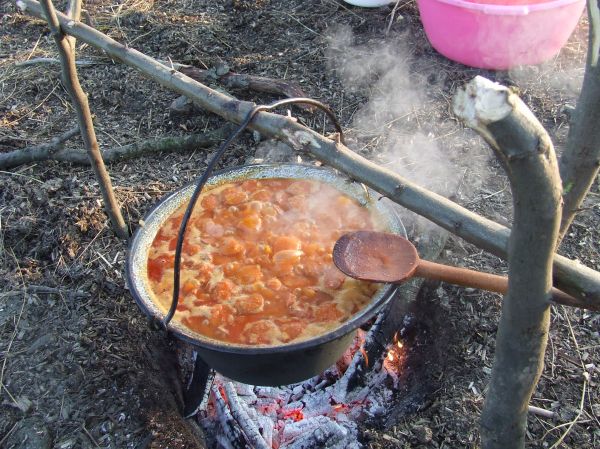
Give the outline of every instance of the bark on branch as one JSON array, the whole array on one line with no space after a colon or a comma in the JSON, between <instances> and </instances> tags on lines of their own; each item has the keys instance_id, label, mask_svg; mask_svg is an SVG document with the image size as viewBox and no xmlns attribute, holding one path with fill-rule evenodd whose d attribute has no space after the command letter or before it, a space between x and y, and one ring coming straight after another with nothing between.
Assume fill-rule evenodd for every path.
<instances>
[{"instance_id":1,"label":"bark on branch","mask_svg":"<svg viewBox=\"0 0 600 449\"><path fill-rule=\"evenodd\" d=\"M107 149L101 151L101 157L105 163L110 163L138 157L144 155L155 154L161 152L176 152L183 153L213 146L219 143L231 134L232 127L226 126L220 129L200 134L196 134L180 137L167 137L138 141L131 144ZM79 133L79 128L74 129L54 139L49 143L0 154L0 169L9 169L25 163L49 160L68 162L81 165L91 165L87 152L75 150L66 150L62 148L63 142Z\"/></svg>"},{"instance_id":2,"label":"bark on branch","mask_svg":"<svg viewBox=\"0 0 600 449\"><path fill-rule=\"evenodd\" d=\"M571 120L567 144L560 161L560 171L563 184L563 209L559 240L563 239L580 207L582 202L599 172L600 166L600 109L600 67L598 63L598 56L600 41L600 13L598 0L588 0L588 15L590 23L588 50L585 72L581 93Z\"/></svg>"},{"instance_id":3,"label":"bark on branch","mask_svg":"<svg viewBox=\"0 0 600 449\"><path fill-rule=\"evenodd\" d=\"M301 125L291 118L261 111L254 119L251 127L266 136L278 138L298 149L309 152L322 161L374 189L398 203L485 250L503 258L507 257L509 230L468 210L445 198L414 184L402 177L365 159L338 142L331 141ZM250 102L238 101L229 96L213 90L135 50L124 46L96 30L84 24L71 21L64 15L58 15L64 31L91 45L103 50L113 58L133 67L160 84L188 97L205 109L235 123L241 123L253 106ZM597 309L600 305L600 273L559 255L555 255L554 262L555 285L562 290L578 298L582 307ZM40 4L33 0L18 0L19 7L30 15L41 17Z\"/></svg>"},{"instance_id":4,"label":"bark on branch","mask_svg":"<svg viewBox=\"0 0 600 449\"><path fill-rule=\"evenodd\" d=\"M51 159L54 154L61 151L64 143L80 133L79 127L74 127L66 132L53 138L47 143L12 151L5 153L0 153L0 169L9 169L27 163Z\"/></svg>"},{"instance_id":5,"label":"bark on branch","mask_svg":"<svg viewBox=\"0 0 600 449\"><path fill-rule=\"evenodd\" d=\"M508 174L513 194L514 218L509 243L508 263L509 267L509 289L504 300L496 341L495 357L490 383L483 410L481 435L484 449L497 449L524 448L525 440L528 404L542 370L550 320L550 308L548 302L552 286L552 260L559 230L561 211L561 184L557 161L551 140L542 126L519 98L507 88L478 76L456 94L454 106L455 113L482 136L494 150Z\"/></svg>"},{"instance_id":6,"label":"bark on branch","mask_svg":"<svg viewBox=\"0 0 600 449\"><path fill-rule=\"evenodd\" d=\"M128 238L129 233L113 191L111 182L100 154L86 95L83 91L79 82L75 62L75 56L74 39L68 37L62 32L58 17L51 0L43 0L41 8L47 21L53 37L57 46L62 68L62 77L63 83L71 98L78 120L82 138L101 190L107 214L111 222L114 232L121 238ZM60 15L65 18L69 21L68 16Z\"/></svg>"}]
</instances>

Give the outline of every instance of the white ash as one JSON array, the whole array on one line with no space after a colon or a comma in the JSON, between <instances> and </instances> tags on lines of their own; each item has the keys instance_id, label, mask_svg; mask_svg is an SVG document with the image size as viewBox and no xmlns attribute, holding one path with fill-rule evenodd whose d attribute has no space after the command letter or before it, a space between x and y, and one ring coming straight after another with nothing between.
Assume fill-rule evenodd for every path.
<instances>
[{"instance_id":1,"label":"white ash","mask_svg":"<svg viewBox=\"0 0 600 449\"><path fill-rule=\"evenodd\" d=\"M384 417L394 396L394 388L398 388L398 373L380 362L371 368L365 385L348 392L348 380L353 376L361 356L358 350L344 374L340 375L335 366L318 376L302 383L279 387L252 386L232 381L217 374L212 389L210 406L201 422L208 434L214 436L218 448L234 448L245 447L262 448L299 449L317 447L356 449L363 447L358 440L359 429L356 423L368 418ZM240 434L247 441L239 446ZM332 382L333 372L337 372L337 381ZM232 430L232 426L237 426L237 431Z\"/></svg>"}]
</instances>

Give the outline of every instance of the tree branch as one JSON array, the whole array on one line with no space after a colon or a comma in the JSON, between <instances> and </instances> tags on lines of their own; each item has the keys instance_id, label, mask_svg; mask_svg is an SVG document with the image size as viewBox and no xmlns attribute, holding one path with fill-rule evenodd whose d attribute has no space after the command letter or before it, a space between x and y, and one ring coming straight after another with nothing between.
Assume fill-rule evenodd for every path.
<instances>
[{"instance_id":1,"label":"tree branch","mask_svg":"<svg viewBox=\"0 0 600 449\"><path fill-rule=\"evenodd\" d=\"M81 15L82 4L81 0L69 0L69 1L65 15L69 17L71 19L79 22Z\"/></svg>"},{"instance_id":2,"label":"tree branch","mask_svg":"<svg viewBox=\"0 0 600 449\"><path fill-rule=\"evenodd\" d=\"M196 134L180 137L168 137L138 141L131 144L107 149L101 151L101 157L105 163L110 163L128 159L132 159L140 156L164 152L175 152L184 153L216 145L230 135L232 131L232 126L226 126L220 129L200 134ZM91 165L87 152L75 150L66 150L62 148L62 143L80 132L78 128L75 128L45 144L0 154L0 169L9 169L25 163L48 160L68 162L83 165Z\"/></svg>"},{"instance_id":3,"label":"tree branch","mask_svg":"<svg viewBox=\"0 0 600 449\"><path fill-rule=\"evenodd\" d=\"M483 249L503 258L507 257L509 230L468 210L445 198L412 183L394 172L378 166L355 153L343 145L325 138L301 125L291 118L261 111L254 119L251 127L266 136L276 137L297 148L311 153L325 163L349 175L354 179L367 185L398 203ZM63 15L58 15L64 30L82 41L105 51L109 56L135 68L160 84L190 98L205 109L235 123L242 122L253 106L250 102L238 101L229 96L213 90L135 50L124 46L96 30L84 24L70 21ZM559 255L554 256L554 271L556 287L578 298L585 307L598 307L600 303L600 273ZM36 17L41 17L40 4L33 0L18 0L17 4L24 11Z\"/></svg>"},{"instance_id":4,"label":"tree branch","mask_svg":"<svg viewBox=\"0 0 600 449\"><path fill-rule=\"evenodd\" d=\"M110 179L99 151L87 98L80 85L77 75L74 53L74 46L63 33L55 10L51 0L42 0L43 11L58 49L59 56L62 64L62 73L63 83L70 96L77 115L83 141L100 186L104 201L106 211L112 224L113 229L118 236L124 239L128 238L129 233L113 191Z\"/></svg>"},{"instance_id":5,"label":"tree branch","mask_svg":"<svg viewBox=\"0 0 600 449\"><path fill-rule=\"evenodd\" d=\"M44 160L51 159L53 154L62 149L64 142L79 134L79 127L77 126L60 135L53 138L47 143L13 151L5 153L0 153L0 169L8 169L27 163Z\"/></svg>"},{"instance_id":6,"label":"tree branch","mask_svg":"<svg viewBox=\"0 0 600 449\"><path fill-rule=\"evenodd\" d=\"M454 112L488 142L504 166L509 177L513 194L514 218L509 243L509 288L504 300L496 341L495 358L490 382L482 414L481 433L484 449L524 448L528 404L543 368L543 359L547 342L550 319L550 308L548 302L552 286L552 260L560 223L561 207L561 183L553 145L546 131L520 99L508 89L478 76L455 94Z\"/></svg>"},{"instance_id":7,"label":"tree branch","mask_svg":"<svg viewBox=\"0 0 600 449\"><path fill-rule=\"evenodd\" d=\"M66 12L65 13L69 18L75 21L80 21L82 5L81 4L81 0L69 0ZM72 36L68 36L67 38L71 46L73 56L74 59L75 57L76 43L76 39Z\"/></svg>"},{"instance_id":8,"label":"tree branch","mask_svg":"<svg viewBox=\"0 0 600 449\"><path fill-rule=\"evenodd\" d=\"M600 168L600 113L600 67L597 63L600 43L600 14L598 6L598 0L588 0L588 14L590 25L587 59L584 78L582 87L575 111L572 116L567 143L560 162L560 172L564 187L563 196L563 209L561 226L559 236L559 242L563 239L579 209L582 202L594 181Z\"/></svg>"}]
</instances>

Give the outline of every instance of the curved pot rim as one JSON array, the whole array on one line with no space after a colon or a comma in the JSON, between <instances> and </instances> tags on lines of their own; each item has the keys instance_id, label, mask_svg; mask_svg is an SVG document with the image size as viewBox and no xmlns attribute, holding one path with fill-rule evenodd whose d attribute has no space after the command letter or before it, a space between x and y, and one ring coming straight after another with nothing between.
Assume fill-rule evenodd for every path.
<instances>
[{"instance_id":1,"label":"curved pot rim","mask_svg":"<svg viewBox=\"0 0 600 449\"><path fill-rule=\"evenodd\" d=\"M195 346L225 353L255 355L289 352L309 349L340 338L356 329L373 317L397 292L398 286L394 284L383 284L368 305L337 328L333 330L309 339L286 344L263 346L232 344L205 337L191 330L173 319L167 329L172 332L180 339ZM232 167L216 172L211 176L207 185L213 185L241 179L282 178L313 179L325 182L327 178L336 179L337 183L329 183L348 195L348 189L356 192L361 188L364 197L369 197L372 204L387 222L389 232L395 232L406 236L405 228L390 204L380 201L383 197L370 189L328 168L302 164L257 164ZM140 308L150 318L161 321L165 314L150 298L144 288L144 282L136 273L147 258L139 253L147 254L143 246L151 244L157 229L171 213L190 197L194 184L189 184L170 193L153 206L144 218L142 226L137 228L129 244L126 261L126 279L129 290ZM344 184L349 189L339 188ZM306 178L307 172L313 176ZM360 187L350 188L352 184ZM272 176L273 172L281 176ZM373 200L376 195L378 200Z\"/></svg>"}]
</instances>

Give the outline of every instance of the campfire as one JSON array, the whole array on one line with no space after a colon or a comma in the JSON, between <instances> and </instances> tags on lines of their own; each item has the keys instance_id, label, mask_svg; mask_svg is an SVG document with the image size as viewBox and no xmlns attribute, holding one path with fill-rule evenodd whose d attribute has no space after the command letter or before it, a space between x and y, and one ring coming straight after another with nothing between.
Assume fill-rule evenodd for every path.
<instances>
[{"instance_id":1,"label":"campfire","mask_svg":"<svg viewBox=\"0 0 600 449\"><path fill-rule=\"evenodd\" d=\"M407 297L407 292L418 290L414 285L402 289L398 297L370 323L357 331L352 344L335 364L320 374L303 382L276 387L253 386L231 380L209 369L202 362L197 363L188 392L196 398L187 397L186 401L194 403L194 409L189 411L205 431L209 445L219 448L294 449L317 447L340 448L361 448L361 425L386 426L401 416L421 408L426 400L427 384L419 380L425 378L421 361L424 351L428 351L430 330L422 319L422 313L416 313L416 304L423 300Z\"/></svg>"}]
</instances>

